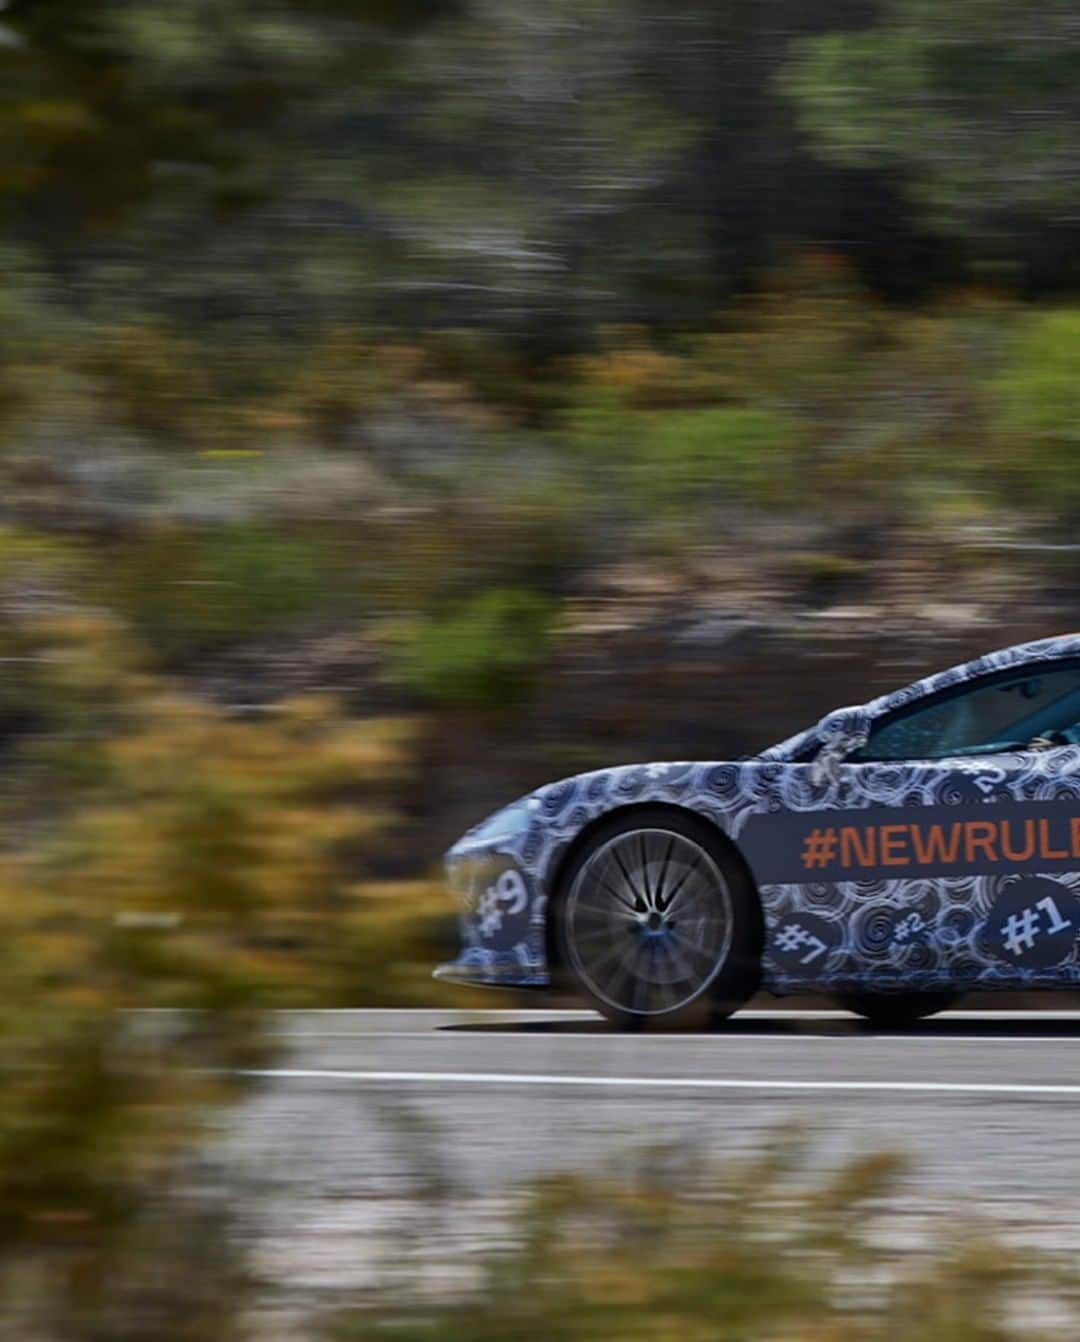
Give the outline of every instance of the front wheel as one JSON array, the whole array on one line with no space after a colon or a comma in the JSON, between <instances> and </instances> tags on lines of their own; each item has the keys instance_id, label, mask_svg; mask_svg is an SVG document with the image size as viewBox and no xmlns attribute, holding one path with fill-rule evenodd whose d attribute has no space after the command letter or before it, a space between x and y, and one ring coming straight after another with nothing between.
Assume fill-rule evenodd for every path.
<instances>
[{"instance_id":1,"label":"front wheel","mask_svg":"<svg viewBox=\"0 0 1080 1342\"><path fill-rule=\"evenodd\" d=\"M959 1000L960 994L947 991L938 992L862 993L858 992L841 995L838 1000L842 1006L879 1028L894 1028L906 1026L947 1009Z\"/></svg>"},{"instance_id":2,"label":"front wheel","mask_svg":"<svg viewBox=\"0 0 1080 1342\"><path fill-rule=\"evenodd\" d=\"M748 876L707 822L657 809L613 819L593 833L566 873L554 905L558 961L597 1010L623 1028L638 1028L653 1021L679 1026L705 1026L729 1015L749 999L759 982L762 936L760 907Z\"/></svg>"}]
</instances>

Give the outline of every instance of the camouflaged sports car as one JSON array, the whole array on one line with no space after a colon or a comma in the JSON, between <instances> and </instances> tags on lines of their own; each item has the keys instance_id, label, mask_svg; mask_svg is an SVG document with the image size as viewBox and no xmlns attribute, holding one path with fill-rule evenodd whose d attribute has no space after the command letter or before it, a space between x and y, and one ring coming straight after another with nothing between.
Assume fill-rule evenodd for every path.
<instances>
[{"instance_id":1,"label":"camouflaged sports car","mask_svg":"<svg viewBox=\"0 0 1080 1342\"><path fill-rule=\"evenodd\" d=\"M629 1026L654 1018L723 1018L762 987L776 994L825 990L867 1018L893 1024L931 1014L972 988L1057 988L1080 984L1080 634L1013 647L941 673L860 706L835 710L804 732L738 763L661 763L602 770L544 786L473 828L448 854L449 883L462 902L462 953L435 976L467 983L521 988L568 982L609 1018Z\"/></svg>"}]
</instances>

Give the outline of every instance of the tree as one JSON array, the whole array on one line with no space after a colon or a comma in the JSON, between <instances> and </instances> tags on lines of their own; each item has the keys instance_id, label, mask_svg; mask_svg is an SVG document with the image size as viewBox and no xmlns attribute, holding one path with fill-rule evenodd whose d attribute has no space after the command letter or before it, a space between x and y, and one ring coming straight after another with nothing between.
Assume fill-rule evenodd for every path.
<instances>
[{"instance_id":1,"label":"tree","mask_svg":"<svg viewBox=\"0 0 1080 1342\"><path fill-rule=\"evenodd\" d=\"M1073 0L886 0L876 23L862 31L829 33L802 41L782 80L800 108L801 123L827 158L845 166L883 170L898 177L915 208L935 228L967 239L976 251L1002 258L1019 254L1030 269L1059 270L1075 242L1080 201L1080 120L1076 95L1080 73L1080 37Z\"/></svg>"},{"instance_id":2,"label":"tree","mask_svg":"<svg viewBox=\"0 0 1080 1342\"><path fill-rule=\"evenodd\" d=\"M255 197L281 152L278 141L296 110L325 79L370 79L387 66L398 39L452 11L455 0L279 0L274 4L192 0L15 0L0 29L0 194L23 200L35 224L67 238L86 225L98 227L124 219L132 209L176 185L207 180L216 202L223 207Z\"/></svg>"}]
</instances>

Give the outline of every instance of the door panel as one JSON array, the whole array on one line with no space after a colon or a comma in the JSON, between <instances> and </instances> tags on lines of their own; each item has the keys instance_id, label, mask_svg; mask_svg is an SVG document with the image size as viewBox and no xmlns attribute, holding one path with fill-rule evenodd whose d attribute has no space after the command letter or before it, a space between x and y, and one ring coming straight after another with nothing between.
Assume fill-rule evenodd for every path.
<instances>
[{"instance_id":1,"label":"door panel","mask_svg":"<svg viewBox=\"0 0 1080 1342\"><path fill-rule=\"evenodd\" d=\"M1080 982L1076 951L1080 920L1080 748L1072 747L957 760L843 764L819 805L801 811L779 807L742 837L762 892L770 934L766 949L766 978L786 991L801 986L871 986L922 989L948 985L1047 986Z\"/></svg>"}]
</instances>

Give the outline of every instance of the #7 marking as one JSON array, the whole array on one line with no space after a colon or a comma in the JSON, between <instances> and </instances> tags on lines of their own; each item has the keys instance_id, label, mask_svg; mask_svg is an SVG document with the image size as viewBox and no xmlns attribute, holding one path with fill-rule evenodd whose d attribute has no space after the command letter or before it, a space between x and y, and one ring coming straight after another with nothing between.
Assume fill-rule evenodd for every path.
<instances>
[{"instance_id":1,"label":"#7 marking","mask_svg":"<svg viewBox=\"0 0 1080 1342\"><path fill-rule=\"evenodd\" d=\"M786 954L793 954L803 947L807 947L807 953L800 957L800 963L804 965L809 964L826 952L828 948L824 942L799 923L787 923L775 938L775 949Z\"/></svg>"}]
</instances>

